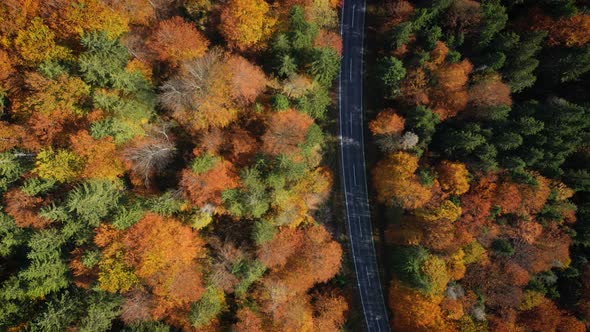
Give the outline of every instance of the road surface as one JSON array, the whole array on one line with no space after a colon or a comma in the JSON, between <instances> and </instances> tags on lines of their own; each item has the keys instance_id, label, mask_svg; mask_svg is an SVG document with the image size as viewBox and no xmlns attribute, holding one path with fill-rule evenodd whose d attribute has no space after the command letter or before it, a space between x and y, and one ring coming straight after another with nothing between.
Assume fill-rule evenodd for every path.
<instances>
[{"instance_id":1,"label":"road surface","mask_svg":"<svg viewBox=\"0 0 590 332\"><path fill-rule=\"evenodd\" d=\"M363 112L363 56L365 4L364 0L344 0L341 22L341 31L343 42L343 54L341 67L339 103L340 107L339 116L341 152L341 180L345 196L346 212L352 255L357 278L358 288L367 330L371 332L383 332L390 331L387 310L380 281L378 266L373 241L373 236L368 198L366 171L364 153Z\"/></svg>"}]
</instances>

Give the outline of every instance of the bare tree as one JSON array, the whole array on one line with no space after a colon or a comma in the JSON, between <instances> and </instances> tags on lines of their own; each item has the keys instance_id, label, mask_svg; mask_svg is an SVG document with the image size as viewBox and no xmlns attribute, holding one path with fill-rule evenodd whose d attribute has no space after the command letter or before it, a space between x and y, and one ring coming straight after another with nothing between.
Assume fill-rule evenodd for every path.
<instances>
[{"instance_id":1,"label":"bare tree","mask_svg":"<svg viewBox=\"0 0 590 332\"><path fill-rule=\"evenodd\" d=\"M151 300L149 295L144 290L136 289L129 292L125 295L124 301L122 305L122 309L121 318L126 324L131 324L150 320Z\"/></svg>"},{"instance_id":2,"label":"bare tree","mask_svg":"<svg viewBox=\"0 0 590 332\"><path fill-rule=\"evenodd\" d=\"M124 151L124 158L134 174L142 178L146 186L148 185L152 176L162 172L170 163L176 152L176 148L172 138L168 133L169 126L165 124L153 127L149 132L147 136L139 140Z\"/></svg>"},{"instance_id":3,"label":"bare tree","mask_svg":"<svg viewBox=\"0 0 590 332\"><path fill-rule=\"evenodd\" d=\"M393 134L395 135L388 134L386 135L378 135L376 142L380 149L384 152L391 152L401 150L409 150L413 148L417 145L419 141L419 137L415 133L411 132L407 132L402 135Z\"/></svg>"},{"instance_id":4,"label":"bare tree","mask_svg":"<svg viewBox=\"0 0 590 332\"><path fill-rule=\"evenodd\" d=\"M182 64L179 73L169 79L160 86L159 102L163 108L173 112L186 112L195 111L206 96L208 91L208 79L212 69L220 61L222 54L219 49L213 49L204 56Z\"/></svg>"}]
</instances>

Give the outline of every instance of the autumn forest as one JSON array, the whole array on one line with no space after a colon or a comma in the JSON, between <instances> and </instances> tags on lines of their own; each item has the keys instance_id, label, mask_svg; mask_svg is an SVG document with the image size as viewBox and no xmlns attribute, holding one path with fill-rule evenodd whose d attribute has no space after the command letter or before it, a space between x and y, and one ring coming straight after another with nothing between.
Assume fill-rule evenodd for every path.
<instances>
[{"instance_id":1,"label":"autumn forest","mask_svg":"<svg viewBox=\"0 0 590 332\"><path fill-rule=\"evenodd\" d=\"M388 300L393 331L535 331L584 332L590 320L590 232L590 106L589 101L590 75L590 2L570 0L448 0L420 1L388 0L371 2L368 12L368 62L373 63L365 85L379 87L366 106L371 115L368 125L375 147L372 174L375 202L381 204L380 220L383 224L384 244L381 255L388 277Z\"/></svg>"},{"instance_id":2,"label":"autumn forest","mask_svg":"<svg viewBox=\"0 0 590 332\"><path fill-rule=\"evenodd\" d=\"M364 321L350 251L339 168L338 85L342 48L340 25L342 0L0 0L0 331L123 331L134 332L201 331L363 331ZM590 0L368 0L366 5L364 95L368 184L375 243L392 331L411 332L549 331L584 332L590 323Z\"/></svg>"},{"instance_id":3,"label":"autumn forest","mask_svg":"<svg viewBox=\"0 0 590 332\"><path fill-rule=\"evenodd\" d=\"M2 0L0 10L0 330L19 331L217 331L336 331L344 325L348 302L343 283L334 280L341 267L343 248L334 238L331 214L326 208L335 176L323 151L334 138L328 133L332 83L339 72L340 37L337 1L191 0Z\"/></svg>"}]
</instances>

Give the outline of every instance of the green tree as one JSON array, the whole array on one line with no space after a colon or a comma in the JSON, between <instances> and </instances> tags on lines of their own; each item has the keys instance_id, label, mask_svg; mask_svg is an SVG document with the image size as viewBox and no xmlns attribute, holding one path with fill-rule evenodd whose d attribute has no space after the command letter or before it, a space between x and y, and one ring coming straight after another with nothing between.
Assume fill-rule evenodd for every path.
<instances>
[{"instance_id":1,"label":"green tree","mask_svg":"<svg viewBox=\"0 0 590 332\"><path fill-rule=\"evenodd\" d=\"M190 322L193 327L198 328L203 327L210 323L210 321L219 315L224 310L226 305L224 291L213 286L207 288L205 293L201 298L201 299L192 305L189 315Z\"/></svg>"},{"instance_id":2,"label":"green tree","mask_svg":"<svg viewBox=\"0 0 590 332\"><path fill-rule=\"evenodd\" d=\"M278 72L277 70L278 75L285 77L287 77L295 73L297 73L296 72L298 68L294 58L288 54L281 55L278 61L279 63L277 67Z\"/></svg>"},{"instance_id":3,"label":"green tree","mask_svg":"<svg viewBox=\"0 0 590 332\"><path fill-rule=\"evenodd\" d=\"M66 264L62 258L62 246L65 242L64 239L56 229L45 229L37 232L32 235L28 243L29 250L27 257L30 263L27 267L18 274L18 279L24 281L23 285L27 296L34 299L42 298L51 293L67 287L69 283L67 275L69 270Z\"/></svg>"},{"instance_id":4,"label":"green tree","mask_svg":"<svg viewBox=\"0 0 590 332\"><path fill-rule=\"evenodd\" d=\"M298 51L307 50L311 48L315 37L318 32L318 27L314 24L310 23L305 20L305 14L303 9L299 6L294 6L291 11L289 18L288 27L289 27L288 34L289 39L294 50Z\"/></svg>"},{"instance_id":5,"label":"green tree","mask_svg":"<svg viewBox=\"0 0 590 332\"><path fill-rule=\"evenodd\" d=\"M247 296L249 287L263 276L267 268L258 260L250 261L238 265L235 274L241 279L235 289L235 293L238 297L243 298Z\"/></svg>"},{"instance_id":6,"label":"green tree","mask_svg":"<svg viewBox=\"0 0 590 332\"><path fill-rule=\"evenodd\" d=\"M86 304L84 310L84 314L81 319L79 325L79 330L82 332L93 332L110 331L112 326L112 322L118 317L121 312L120 308L122 301L119 295L108 293L101 291L91 291L89 295L84 297Z\"/></svg>"},{"instance_id":7,"label":"green tree","mask_svg":"<svg viewBox=\"0 0 590 332\"><path fill-rule=\"evenodd\" d=\"M492 246L491 247L498 255L505 256L511 256L514 254L515 250L513 246L508 239L497 239L492 242Z\"/></svg>"},{"instance_id":8,"label":"green tree","mask_svg":"<svg viewBox=\"0 0 590 332\"><path fill-rule=\"evenodd\" d=\"M107 180L90 180L78 186L68 194L66 201L66 205L68 212L73 213L77 216L78 220L81 220L94 227L98 226L101 220L109 214L117 205L121 194L120 183Z\"/></svg>"},{"instance_id":9,"label":"green tree","mask_svg":"<svg viewBox=\"0 0 590 332\"><path fill-rule=\"evenodd\" d=\"M412 132L419 136L419 142L416 149L420 152L427 148L430 143L435 132L437 124L440 122L440 118L428 108L420 105L407 113L405 125L406 129L407 130Z\"/></svg>"},{"instance_id":10,"label":"green tree","mask_svg":"<svg viewBox=\"0 0 590 332\"><path fill-rule=\"evenodd\" d=\"M590 171L586 169L582 169L578 170L569 170L564 177L565 182L573 189L577 191L581 191L590 192Z\"/></svg>"},{"instance_id":11,"label":"green tree","mask_svg":"<svg viewBox=\"0 0 590 332\"><path fill-rule=\"evenodd\" d=\"M390 33L390 37L392 48L396 49L400 47L408 42L414 30L412 22L404 22L399 24L394 27Z\"/></svg>"},{"instance_id":12,"label":"green tree","mask_svg":"<svg viewBox=\"0 0 590 332\"><path fill-rule=\"evenodd\" d=\"M420 246L405 246L395 248L393 253L392 260L393 270L395 277L401 281L407 286L414 288L425 294L432 294L439 295L443 293L447 286L449 279L446 269L445 261L439 257L431 254L424 248Z\"/></svg>"},{"instance_id":13,"label":"green tree","mask_svg":"<svg viewBox=\"0 0 590 332\"><path fill-rule=\"evenodd\" d=\"M21 228L17 227L11 217L0 211L0 257L5 257L9 255L14 251L12 249L25 243L27 237L25 231Z\"/></svg>"},{"instance_id":14,"label":"green tree","mask_svg":"<svg viewBox=\"0 0 590 332\"><path fill-rule=\"evenodd\" d=\"M288 97L282 94L275 94L272 98L272 105L274 110L277 111L283 111L288 109L289 107L289 101Z\"/></svg>"},{"instance_id":15,"label":"green tree","mask_svg":"<svg viewBox=\"0 0 590 332\"><path fill-rule=\"evenodd\" d=\"M320 84L327 86L331 86L332 83L336 76L339 72L340 66L340 57L334 49L325 47L327 48L316 49L314 50L311 63L310 72Z\"/></svg>"},{"instance_id":16,"label":"green tree","mask_svg":"<svg viewBox=\"0 0 590 332\"><path fill-rule=\"evenodd\" d=\"M78 57L79 68L82 74L82 78L88 83L97 86L106 87L110 87L116 79L127 63L129 56L127 48L116 39L110 39L105 32L91 32L84 35L81 40L81 44L87 50Z\"/></svg>"},{"instance_id":17,"label":"green tree","mask_svg":"<svg viewBox=\"0 0 590 332\"><path fill-rule=\"evenodd\" d=\"M332 102L328 89L322 85L317 85L306 93L304 96L296 100L296 106L297 110L305 113L315 119L325 119L325 114L329 106Z\"/></svg>"},{"instance_id":18,"label":"green tree","mask_svg":"<svg viewBox=\"0 0 590 332\"><path fill-rule=\"evenodd\" d=\"M221 158L212 154L208 152L196 157L193 161L191 165L191 169L194 173L198 175L209 171L215 167L217 163L221 161Z\"/></svg>"},{"instance_id":19,"label":"green tree","mask_svg":"<svg viewBox=\"0 0 590 332\"><path fill-rule=\"evenodd\" d=\"M479 46L483 47L489 44L497 33L504 29L508 19L508 15L505 8L499 0L482 0L481 5L483 27L482 27L479 39Z\"/></svg>"},{"instance_id":20,"label":"green tree","mask_svg":"<svg viewBox=\"0 0 590 332\"><path fill-rule=\"evenodd\" d=\"M263 214L267 212L270 207L271 199L268 194L266 186L262 179L259 171L255 169L246 169L241 174L242 187L235 189L226 190L222 194L224 205L230 213L237 217L242 218L240 217L260 218Z\"/></svg>"},{"instance_id":21,"label":"green tree","mask_svg":"<svg viewBox=\"0 0 590 332\"><path fill-rule=\"evenodd\" d=\"M565 162L566 158L577 150L586 142L590 139L590 123L589 108L571 103L563 99L557 98L552 98L544 103L540 103L533 101L525 104L517 109L517 115L534 117L535 119L544 123L543 129L536 134L528 137L525 141L524 146L528 149L536 149L542 153L541 157L530 165L550 176L554 176L562 174L561 166ZM516 150L515 154L525 151Z\"/></svg>"},{"instance_id":22,"label":"green tree","mask_svg":"<svg viewBox=\"0 0 590 332\"><path fill-rule=\"evenodd\" d=\"M543 69L547 71L555 82L574 82L590 70L590 45L583 46L585 47L555 50L547 55L543 62Z\"/></svg>"},{"instance_id":23,"label":"green tree","mask_svg":"<svg viewBox=\"0 0 590 332\"><path fill-rule=\"evenodd\" d=\"M79 308L81 304L78 298L66 291L60 294L56 294L49 299L45 304L45 308L34 320L31 325L31 331L65 331L76 320Z\"/></svg>"},{"instance_id":24,"label":"green tree","mask_svg":"<svg viewBox=\"0 0 590 332\"><path fill-rule=\"evenodd\" d=\"M385 95L390 98L396 98L400 93L400 82L404 79L406 75L406 71L404 67L402 62L393 56L389 56L384 58L379 61L380 72L380 76L381 80L386 92Z\"/></svg>"},{"instance_id":25,"label":"green tree","mask_svg":"<svg viewBox=\"0 0 590 332\"><path fill-rule=\"evenodd\" d=\"M510 86L513 93L522 91L526 88L533 86L536 80L534 72L537 69L539 62L535 57L537 53L541 50L543 40L546 36L546 32L531 32L533 33L524 34L511 50L508 54L507 60L507 64L503 70L505 80Z\"/></svg>"},{"instance_id":26,"label":"green tree","mask_svg":"<svg viewBox=\"0 0 590 332\"><path fill-rule=\"evenodd\" d=\"M16 181L20 178L21 174L25 173L27 169L24 165L22 158L19 158L19 153L9 151L0 153L0 193L7 190L9 187L9 185Z\"/></svg>"}]
</instances>

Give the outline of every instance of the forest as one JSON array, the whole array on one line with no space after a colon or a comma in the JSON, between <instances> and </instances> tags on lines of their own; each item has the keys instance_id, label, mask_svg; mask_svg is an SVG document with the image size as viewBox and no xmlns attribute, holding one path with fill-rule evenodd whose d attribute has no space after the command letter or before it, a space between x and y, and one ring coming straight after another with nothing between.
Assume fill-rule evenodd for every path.
<instances>
[{"instance_id":1,"label":"forest","mask_svg":"<svg viewBox=\"0 0 590 332\"><path fill-rule=\"evenodd\" d=\"M388 301L392 331L535 331L584 332L590 324L590 82L590 2L582 0L440 0L427 1L386 0L369 2L367 12L368 53L365 58L369 66L365 88L370 120L368 128L372 136L374 161L371 172L375 204L379 204L385 244L381 254L388 279Z\"/></svg>"},{"instance_id":2,"label":"forest","mask_svg":"<svg viewBox=\"0 0 590 332\"><path fill-rule=\"evenodd\" d=\"M337 139L331 131L335 116L333 83L340 67L339 0L1 0L0 5L0 330L5 331L315 331L338 331L344 327L350 302L342 267L344 250L329 203L336 174L329 150Z\"/></svg>"}]
</instances>

